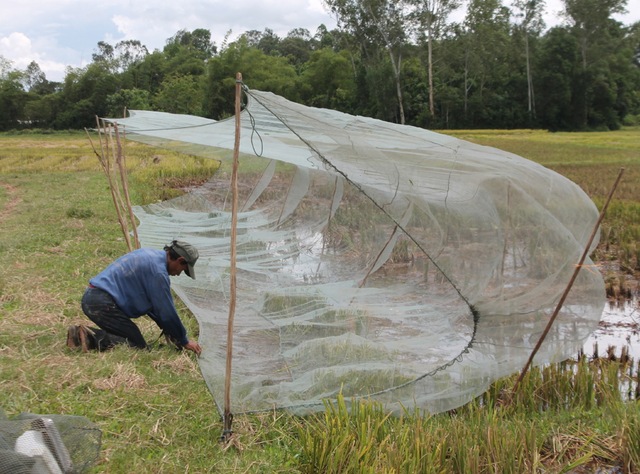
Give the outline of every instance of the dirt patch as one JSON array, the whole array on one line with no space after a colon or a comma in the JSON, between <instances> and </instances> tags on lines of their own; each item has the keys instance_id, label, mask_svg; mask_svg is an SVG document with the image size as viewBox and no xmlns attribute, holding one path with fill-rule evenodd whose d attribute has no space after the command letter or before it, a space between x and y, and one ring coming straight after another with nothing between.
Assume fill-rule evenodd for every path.
<instances>
[{"instance_id":1,"label":"dirt patch","mask_svg":"<svg viewBox=\"0 0 640 474\"><path fill-rule=\"evenodd\" d=\"M0 211L0 223L4 221L7 217L13 213L16 207L21 201L21 199L18 194L18 188L14 186L4 183L0 183L7 193L9 198L7 203Z\"/></svg>"}]
</instances>

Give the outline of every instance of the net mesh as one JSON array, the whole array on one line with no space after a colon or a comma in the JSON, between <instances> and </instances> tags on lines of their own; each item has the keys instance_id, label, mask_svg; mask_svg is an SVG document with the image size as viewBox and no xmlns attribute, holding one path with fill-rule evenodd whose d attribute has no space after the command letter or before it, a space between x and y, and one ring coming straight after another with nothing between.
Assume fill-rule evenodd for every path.
<instances>
[{"instance_id":1,"label":"net mesh","mask_svg":"<svg viewBox=\"0 0 640 474\"><path fill-rule=\"evenodd\" d=\"M34 473L49 474L78 474L86 472L95 464L99 454L101 443L101 430L85 417L69 415L41 415L25 413L10 419L0 409L0 473L15 474L30 474Z\"/></svg>"},{"instance_id":2,"label":"net mesh","mask_svg":"<svg viewBox=\"0 0 640 474\"><path fill-rule=\"evenodd\" d=\"M391 410L414 407L434 413L460 406L485 390L494 379L522 370L570 279L599 216L596 207L578 186L555 172L513 154L421 129L296 104L270 93L245 89L247 103L241 115L237 239L237 289L233 343L231 397L234 413L284 408L300 414L324 408L323 400L337 397L373 399ZM173 288L198 319L203 352L198 364L220 410L224 387L230 295L231 173L236 120L214 121L198 117L134 110L129 118L113 120L129 139L221 161L219 171L205 184L180 197L135 209L141 243L156 248L178 237L200 249L196 281L184 276L174 279ZM604 304L604 284L598 271L591 271L587 260L534 362L538 365L574 356L598 323Z\"/></svg>"}]
</instances>

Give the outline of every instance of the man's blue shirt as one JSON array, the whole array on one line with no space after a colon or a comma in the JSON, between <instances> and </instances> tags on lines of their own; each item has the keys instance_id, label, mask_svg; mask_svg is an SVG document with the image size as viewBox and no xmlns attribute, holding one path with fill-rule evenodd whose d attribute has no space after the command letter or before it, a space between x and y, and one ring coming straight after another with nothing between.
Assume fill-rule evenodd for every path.
<instances>
[{"instance_id":1,"label":"man's blue shirt","mask_svg":"<svg viewBox=\"0 0 640 474\"><path fill-rule=\"evenodd\" d=\"M114 299L119 308L130 318L136 318L146 314L150 316L166 333L174 338L183 345L188 343L185 329L176 311L170 288L170 280L167 267L167 253L163 250L143 248L135 250L120 257L99 274L90 280L90 284L110 294Z\"/></svg>"}]
</instances>

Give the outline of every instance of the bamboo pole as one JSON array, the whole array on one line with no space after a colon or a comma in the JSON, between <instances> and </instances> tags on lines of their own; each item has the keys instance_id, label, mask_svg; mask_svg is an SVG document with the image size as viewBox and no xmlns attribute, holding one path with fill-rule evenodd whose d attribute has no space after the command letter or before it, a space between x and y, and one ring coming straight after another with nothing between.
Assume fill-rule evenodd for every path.
<instances>
[{"instance_id":1,"label":"bamboo pole","mask_svg":"<svg viewBox=\"0 0 640 474\"><path fill-rule=\"evenodd\" d=\"M87 129L85 130L93 150L97 157L109 184L110 191L119 223L129 251L133 250L130 238L127 222L123 215L124 206L118 185L113 176L114 173L112 163L109 157L109 149L110 151L109 140L111 126L108 126L97 117L96 117L98 137L100 144L100 153L95 147ZM103 130L108 127L109 134ZM133 224L135 228L135 220Z\"/></svg>"},{"instance_id":2,"label":"bamboo pole","mask_svg":"<svg viewBox=\"0 0 640 474\"><path fill-rule=\"evenodd\" d=\"M549 332L561 308L577 277L588 254L589 250L615 191L620 181L625 169L621 168L617 178L600 213L599 217L593 229L580 260L576 266L573 274L569 282L543 332L515 383L511 393L515 393L531 364L535 355L541 346Z\"/></svg>"},{"instance_id":3,"label":"bamboo pole","mask_svg":"<svg viewBox=\"0 0 640 474\"><path fill-rule=\"evenodd\" d=\"M230 296L227 337L226 368L225 379L224 408L223 423L224 429L221 437L221 441L229 441L233 432L231 428L233 416L231 412L231 402L230 398L233 346L233 331L236 301L236 241L237 235L238 189L237 183L240 137L241 118L240 114L242 74L237 72L236 77L235 100L235 137L233 159L233 167L231 179L232 197L232 216L230 246Z\"/></svg>"},{"instance_id":4,"label":"bamboo pole","mask_svg":"<svg viewBox=\"0 0 640 474\"><path fill-rule=\"evenodd\" d=\"M140 248L140 242L137 230L136 219L133 212L128 186L128 178L126 166L126 158L117 123L114 124L114 128L117 145L117 153L116 162L118 166L122 189L124 194L126 206L125 206L128 213L128 217L132 227L134 240L133 243L136 249Z\"/></svg>"}]
</instances>

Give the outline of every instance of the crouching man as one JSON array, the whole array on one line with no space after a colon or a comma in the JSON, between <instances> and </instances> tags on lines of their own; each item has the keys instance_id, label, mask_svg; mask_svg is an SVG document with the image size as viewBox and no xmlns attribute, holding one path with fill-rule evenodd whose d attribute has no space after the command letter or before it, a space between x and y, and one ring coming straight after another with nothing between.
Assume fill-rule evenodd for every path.
<instances>
[{"instance_id":1,"label":"crouching man","mask_svg":"<svg viewBox=\"0 0 640 474\"><path fill-rule=\"evenodd\" d=\"M175 240L161 250L146 248L137 249L118 258L99 274L91 279L81 301L82 309L86 316L101 329L91 329L81 325L68 327L67 345L71 348L106 350L117 344L125 343L132 347L143 349L148 347L139 327L131 320L144 315L150 316L162 330L169 340L178 346L200 355L201 347L197 342L189 340L185 328L178 315L170 289L170 276L179 276L183 271L195 280L194 266L199 256L197 249L187 242Z\"/></svg>"}]
</instances>

